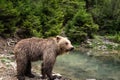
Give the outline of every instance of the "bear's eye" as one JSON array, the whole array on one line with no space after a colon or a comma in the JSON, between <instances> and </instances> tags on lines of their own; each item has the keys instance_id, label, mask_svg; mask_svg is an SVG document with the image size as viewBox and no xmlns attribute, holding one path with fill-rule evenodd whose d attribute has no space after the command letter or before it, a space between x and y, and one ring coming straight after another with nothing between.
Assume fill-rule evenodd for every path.
<instances>
[{"instance_id":1,"label":"bear's eye","mask_svg":"<svg viewBox=\"0 0 120 80\"><path fill-rule=\"evenodd\" d=\"M64 43L67 45L68 45L68 42Z\"/></svg>"}]
</instances>

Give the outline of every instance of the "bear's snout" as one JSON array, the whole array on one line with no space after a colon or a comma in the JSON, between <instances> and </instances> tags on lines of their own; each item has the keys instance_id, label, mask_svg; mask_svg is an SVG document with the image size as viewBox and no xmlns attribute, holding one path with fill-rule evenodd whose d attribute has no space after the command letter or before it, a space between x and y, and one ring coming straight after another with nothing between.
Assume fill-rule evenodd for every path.
<instances>
[{"instance_id":1,"label":"bear's snout","mask_svg":"<svg viewBox=\"0 0 120 80\"><path fill-rule=\"evenodd\" d=\"M70 51L74 50L74 47L72 47L71 46Z\"/></svg>"},{"instance_id":2,"label":"bear's snout","mask_svg":"<svg viewBox=\"0 0 120 80\"><path fill-rule=\"evenodd\" d=\"M68 51L66 52L74 50L74 47L72 47L66 50Z\"/></svg>"}]
</instances>

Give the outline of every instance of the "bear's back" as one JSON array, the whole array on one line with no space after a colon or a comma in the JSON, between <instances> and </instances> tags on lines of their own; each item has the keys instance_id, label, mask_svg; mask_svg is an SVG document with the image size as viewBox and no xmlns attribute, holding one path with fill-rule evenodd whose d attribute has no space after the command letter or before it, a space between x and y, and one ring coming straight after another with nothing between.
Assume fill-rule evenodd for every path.
<instances>
[{"instance_id":1,"label":"bear's back","mask_svg":"<svg viewBox=\"0 0 120 80\"><path fill-rule=\"evenodd\" d=\"M49 51L55 51L56 54L56 51L58 48L56 41L52 38L50 38L46 39L33 37L34 38L30 38L24 39L18 42L15 47L14 50L15 55L24 54L30 55L29 56L29 58L34 61L40 59L42 59L42 57L45 51L51 52Z\"/></svg>"}]
</instances>

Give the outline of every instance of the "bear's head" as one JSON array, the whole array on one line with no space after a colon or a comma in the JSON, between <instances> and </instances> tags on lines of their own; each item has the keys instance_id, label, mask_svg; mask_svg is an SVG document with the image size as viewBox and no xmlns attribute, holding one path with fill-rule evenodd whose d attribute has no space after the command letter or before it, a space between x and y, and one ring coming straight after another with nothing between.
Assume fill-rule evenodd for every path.
<instances>
[{"instance_id":1,"label":"bear's head","mask_svg":"<svg viewBox=\"0 0 120 80\"><path fill-rule=\"evenodd\" d=\"M66 52L72 51L74 48L71 43L70 40L69 40L65 37L60 36L56 36L57 42L61 52L63 53Z\"/></svg>"}]
</instances>

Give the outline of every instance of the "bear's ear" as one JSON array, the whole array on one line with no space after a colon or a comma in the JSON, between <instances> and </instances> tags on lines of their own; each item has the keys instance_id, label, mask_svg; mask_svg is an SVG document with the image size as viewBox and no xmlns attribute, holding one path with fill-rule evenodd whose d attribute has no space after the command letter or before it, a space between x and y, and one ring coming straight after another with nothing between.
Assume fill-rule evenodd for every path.
<instances>
[{"instance_id":1,"label":"bear's ear","mask_svg":"<svg viewBox=\"0 0 120 80\"><path fill-rule=\"evenodd\" d=\"M62 37L60 36L56 36L57 42L59 42Z\"/></svg>"}]
</instances>

